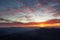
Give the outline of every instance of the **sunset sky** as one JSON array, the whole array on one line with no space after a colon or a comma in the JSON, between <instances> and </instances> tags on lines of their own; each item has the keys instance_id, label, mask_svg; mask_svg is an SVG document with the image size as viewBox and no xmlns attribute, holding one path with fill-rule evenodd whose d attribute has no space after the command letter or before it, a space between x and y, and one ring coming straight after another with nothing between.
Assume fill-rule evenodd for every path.
<instances>
[{"instance_id":1,"label":"sunset sky","mask_svg":"<svg viewBox=\"0 0 60 40\"><path fill-rule=\"evenodd\" d=\"M23 23L30 22L41 22L52 19L60 19L60 0L0 0L0 18L8 19L12 21L25 22Z\"/></svg>"}]
</instances>

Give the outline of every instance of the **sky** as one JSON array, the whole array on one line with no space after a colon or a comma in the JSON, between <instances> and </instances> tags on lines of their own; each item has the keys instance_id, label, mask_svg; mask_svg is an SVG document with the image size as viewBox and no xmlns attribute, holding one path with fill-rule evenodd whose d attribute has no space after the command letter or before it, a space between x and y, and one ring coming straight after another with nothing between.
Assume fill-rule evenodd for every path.
<instances>
[{"instance_id":1,"label":"sky","mask_svg":"<svg viewBox=\"0 0 60 40\"><path fill-rule=\"evenodd\" d=\"M41 22L52 19L60 19L60 0L0 0L0 18L8 19L8 20L20 22L26 23L29 22Z\"/></svg>"}]
</instances>

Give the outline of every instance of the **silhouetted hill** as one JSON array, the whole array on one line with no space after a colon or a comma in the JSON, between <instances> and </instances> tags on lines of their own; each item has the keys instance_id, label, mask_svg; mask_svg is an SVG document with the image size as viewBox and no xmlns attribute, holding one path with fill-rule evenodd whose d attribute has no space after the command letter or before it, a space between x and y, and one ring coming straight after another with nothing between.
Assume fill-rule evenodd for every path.
<instances>
[{"instance_id":1,"label":"silhouetted hill","mask_svg":"<svg viewBox=\"0 0 60 40\"><path fill-rule=\"evenodd\" d=\"M30 28L3 28L5 29L1 28L0 29L0 40L60 40L60 28L48 28L50 29L46 28L37 28L39 29L33 28L34 29ZM2 35L1 36L1 34L2 34Z\"/></svg>"}]
</instances>

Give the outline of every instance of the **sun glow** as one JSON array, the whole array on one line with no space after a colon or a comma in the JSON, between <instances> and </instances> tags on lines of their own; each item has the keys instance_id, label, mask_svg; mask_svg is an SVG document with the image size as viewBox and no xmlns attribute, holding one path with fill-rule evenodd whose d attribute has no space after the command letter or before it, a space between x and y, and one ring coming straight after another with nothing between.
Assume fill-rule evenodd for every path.
<instances>
[{"instance_id":1,"label":"sun glow","mask_svg":"<svg viewBox=\"0 0 60 40\"><path fill-rule=\"evenodd\" d=\"M60 26L60 23L57 23L53 24L39 24L40 27L56 27Z\"/></svg>"},{"instance_id":2,"label":"sun glow","mask_svg":"<svg viewBox=\"0 0 60 40\"><path fill-rule=\"evenodd\" d=\"M28 26L36 27L34 26L38 27L42 27L44 28L48 27L50 28L51 27L55 27L60 26L60 23L51 24L47 24L41 23L43 24L39 24L29 25Z\"/></svg>"},{"instance_id":3,"label":"sun glow","mask_svg":"<svg viewBox=\"0 0 60 40\"><path fill-rule=\"evenodd\" d=\"M45 25L41 24L40 27L45 27Z\"/></svg>"},{"instance_id":4,"label":"sun glow","mask_svg":"<svg viewBox=\"0 0 60 40\"><path fill-rule=\"evenodd\" d=\"M45 24L39 24L40 27L45 27Z\"/></svg>"}]
</instances>

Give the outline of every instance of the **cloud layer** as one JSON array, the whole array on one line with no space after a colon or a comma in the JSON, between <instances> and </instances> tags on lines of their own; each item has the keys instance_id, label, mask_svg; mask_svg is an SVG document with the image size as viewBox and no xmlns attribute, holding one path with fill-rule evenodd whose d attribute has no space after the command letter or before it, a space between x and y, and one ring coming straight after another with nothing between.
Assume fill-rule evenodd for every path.
<instances>
[{"instance_id":1,"label":"cloud layer","mask_svg":"<svg viewBox=\"0 0 60 40\"><path fill-rule=\"evenodd\" d=\"M4 18L15 21L24 22L33 22L31 21L39 22L51 19L56 18L60 19L60 2L59 4L60 0L0 0L0 18Z\"/></svg>"}]
</instances>

